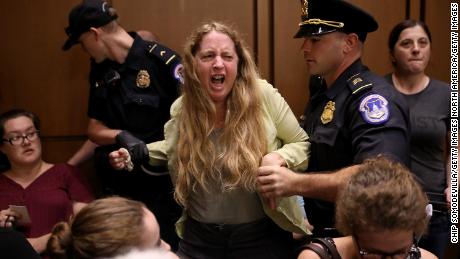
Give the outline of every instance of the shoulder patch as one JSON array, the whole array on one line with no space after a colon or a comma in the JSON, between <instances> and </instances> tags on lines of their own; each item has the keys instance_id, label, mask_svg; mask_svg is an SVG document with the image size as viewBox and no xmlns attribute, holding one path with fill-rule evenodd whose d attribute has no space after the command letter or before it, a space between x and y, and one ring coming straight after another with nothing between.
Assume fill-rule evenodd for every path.
<instances>
[{"instance_id":1,"label":"shoulder patch","mask_svg":"<svg viewBox=\"0 0 460 259\"><path fill-rule=\"evenodd\" d=\"M371 87L372 85L372 83L358 73L359 74L356 74L347 79L348 85L353 95L363 90Z\"/></svg>"},{"instance_id":2,"label":"shoulder patch","mask_svg":"<svg viewBox=\"0 0 460 259\"><path fill-rule=\"evenodd\" d=\"M367 123L372 124L380 124L384 123L388 120L390 116L388 106L388 101L382 96L378 94L372 94L367 96L362 99L359 106L359 110L363 118Z\"/></svg>"},{"instance_id":3,"label":"shoulder patch","mask_svg":"<svg viewBox=\"0 0 460 259\"><path fill-rule=\"evenodd\" d=\"M181 63L177 64L174 68L174 76L177 80L181 82L181 84L184 84L183 67L184 68L182 64Z\"/></svg>"}]
</instances>

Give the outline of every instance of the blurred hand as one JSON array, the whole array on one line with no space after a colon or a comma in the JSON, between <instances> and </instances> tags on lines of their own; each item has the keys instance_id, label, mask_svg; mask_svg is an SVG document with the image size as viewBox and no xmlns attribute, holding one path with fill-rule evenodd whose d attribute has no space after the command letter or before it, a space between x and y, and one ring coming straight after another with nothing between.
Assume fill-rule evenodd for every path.
<instances>
[{"instance_id":1,"label":"blurred hand","mask_svg":"<svg viewBox=\"0 0 460 259\"><path fill-rule=\"evenodd\" d=\"M0 227L11 227L13 226L13 222L21 216L18 214L10 209L0 210Z\"/></svg>"},{"instance_id":2,"label":"blurred hand","mask_svg":"<svg viewBox=\"0 0 460 259\"><path fill-rule=\"evenodd\" d=\"M274 199L281 197L286 197L291 196L295 194L295 182L297 174L293 172L285 167L277 166L261 166L258 170L257 183L258 181L258 190L261 195L267 200L269 205L271 209L276 209L276 202L274 203Z\"/></svg>"},{"instance_id":3,"label":"blurred hand","mask_svg":"<svg viewBox=\"0 0 460 259\"><path fill-rule=\"evenodd\" d=\"M130 155L128 151L124 148L121 148L117 150L110 153L109 156L109 162L112 167L117 170L119 170L126 169L128 166L129 161L130 163Z\"/></svg>"}]
</instances>

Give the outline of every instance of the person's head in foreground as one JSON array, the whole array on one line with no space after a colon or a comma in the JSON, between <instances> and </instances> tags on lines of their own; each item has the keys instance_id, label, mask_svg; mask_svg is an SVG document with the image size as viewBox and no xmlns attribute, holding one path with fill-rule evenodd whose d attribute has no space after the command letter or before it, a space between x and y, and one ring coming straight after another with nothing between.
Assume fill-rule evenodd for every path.
<instances>
[{"instance_id":1,"label":"person's head in foreground","mask_svg":"<svg viewBox=\"0 0 460 259\"><path fill-rule=\"evenodd\" d=\"M158 249L140 250L134 249L126 254L115 257L111 259L180 259L177 255L170 251L162 249Z\"/></svg>"},{"instance_id":2,"label":"person's head in foreground","mask_svg":"<svg viewBox=\"0 0 460 259\"><path fill-rule=\"evenodd\" d=\"M391 255L395 258L407 258L414 243L415 238L423 234L427 224L426 207L428 203L427 197L408 169L400 164L381 157L367 161L360 167L359 172L352 177L346 187L340 194L337 201L336 224L339 231L346 236L352 236L355 246L362 258L381 258L385 255Z\"/></svg>"},{"instance_id":3,"label":"person's head in foreground","mask_svg":"<svg viewBox=\"0 0 460 259\"><path fill-rule=\"evenodd\" d=\"M359 168L358 172L352 176L346 186L341 190L336 203L336 227L345 237L323 240L333 247L337 247L336 252L344 259L379 259L383 258L406 259L414 259L419 258L428 259L437 258L432 253L418 247L417 240L425 231L428 220L426 210L428 199L418 183L407 168L400 164L380 156L374 159L366 160ZM330 250L326 252L324 243L314 239L312 244L306 244L300 254L298 259L321 258L316 250L323 251L327 254L331 254Z\"/></svg>"},{"instance_id":4,"label":"person's head in foreground","mask_svg":"<svg viewBox=\"0 0 460 259\"><path fill-rule=\"evenodd\" d=\"M124 254L135 248L141 250L153 248L161 248L166 250L170 249L169 245L162 241L160 237L159 226L153 214L140 202L118 197L111 197L93 201L79 211L69 223L63 222L57 224L54 228L48 244L48 250L51 258L88 258L111 257Z\"/></svg>"}]
</instances>

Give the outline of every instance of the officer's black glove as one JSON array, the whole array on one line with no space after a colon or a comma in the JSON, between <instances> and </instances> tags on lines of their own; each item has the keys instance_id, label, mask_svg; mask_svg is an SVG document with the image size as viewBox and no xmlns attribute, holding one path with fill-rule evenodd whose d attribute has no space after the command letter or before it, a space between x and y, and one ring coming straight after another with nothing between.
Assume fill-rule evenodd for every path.
<instances>
[{"instance_id":1,"label":"officer's black glove","mask_svg":"<svg viewBox=\"0 0 460 259\"><path fill-rule=\"evenodd\" d=\"M149 158L148 155L148 150L146 144L141 140L132 135L130 132L123 130L116 136L116 140L118 144L122 147L127 149L131 157L131 162L132 160L134 164L142 164L148 162Z\"/></svg>"}]
</instances>

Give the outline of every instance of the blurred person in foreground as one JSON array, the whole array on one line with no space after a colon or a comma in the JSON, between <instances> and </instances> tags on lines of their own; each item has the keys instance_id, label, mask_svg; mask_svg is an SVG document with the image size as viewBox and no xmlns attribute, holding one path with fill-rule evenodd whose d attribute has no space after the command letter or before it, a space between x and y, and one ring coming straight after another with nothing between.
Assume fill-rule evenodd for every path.
<instances>
[{"instance_id":1,"label":"blurred person in foreground","mask_svg":"<svg viewBox=\"0 0 460 259\"><path fill-rule=\"evenodd\" d=\"M168 251L170 250L170 246L160 238L160 228L154 215L140 202L120 197L110 197L96 200L90 203L78 213L69 222L60 222L54 227L47 246L51 259L59 259L70 258L75 259L102 258L113 257L127 253L133 249L146 250L156 248Z\"/></svg>"},{"instance_id":2,"label":"blurred person in foreground","mask_svg":"<svg viewBox=\"0 0 460 259\"><path fill-rule=\"evenodd\" d=\"M313 239L311 243L304 246L298 258L303 259L327 258L338 259L379 259L383 258L406 259L433 259L437 257L431 253L418 247L418 240L426 229L428 219L426 209L428 202L427 198L409 170L402 165L381 157L365 161L359 169L357 174L353 175L345 187L340 193L338 198L335 218L338 230L345 236L340 238L321 238Z\"/></svg>"}]
</instances>

